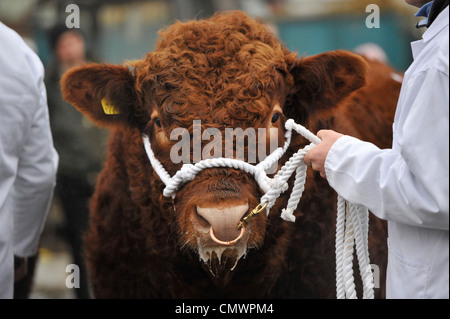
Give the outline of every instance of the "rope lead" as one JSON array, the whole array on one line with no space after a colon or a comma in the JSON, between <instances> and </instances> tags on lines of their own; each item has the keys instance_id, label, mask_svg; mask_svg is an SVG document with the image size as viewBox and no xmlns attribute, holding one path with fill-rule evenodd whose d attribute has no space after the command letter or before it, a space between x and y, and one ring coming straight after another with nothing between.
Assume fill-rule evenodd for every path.
<instances>
[{"instance_id":1,"label":"rope lead","mask_svg":"<svg viewBox=\"0 0 450 319\"><path fill-rule=\"evenodd\" d=\"M219 167L227 167L241 170L254 176L256 181L265 194L261 198L260 203L250 214L241 220L237 227L239 229L246 226L249 221L265 209L268 217L271 208L282 193L288 189L288 181L295 171L294 185L286 208L282 209L281 218L290 222L295 222L295 212L301 198L306 180L307 167L303 159L308 151L322 141L303 126L298 124L290 118L285 124L286 132L285 136L286 140L284 146L278 148L257 165L252 165L244 161L228 158L214 158L202 160L195 164L184 164L172 178L152 152L149 136L143 135L143 142L148 157L153 168L166 186L163 193L164 196L174 198L176 192L180 186L194 179L197 174L204 169ZM356 245L356 253L363 285L363 298L374 299L374 292L373 275L371 271L368 248L368 211L365 207L348 202L338 194L335 250L336 256L336 290L338 299L346 298L351 299L356 298L353 270L353 252ZM290 144L293 130L307 139L312 143L297 151L283 166L272 179L268 177L265 170L269 168L283 156Z\"/></svg>"}]
</instances>

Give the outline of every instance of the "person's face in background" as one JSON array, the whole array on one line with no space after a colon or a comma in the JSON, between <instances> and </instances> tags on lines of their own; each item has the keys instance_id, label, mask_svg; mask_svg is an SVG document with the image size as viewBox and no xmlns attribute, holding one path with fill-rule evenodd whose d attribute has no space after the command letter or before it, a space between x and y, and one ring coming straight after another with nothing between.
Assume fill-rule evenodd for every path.
<instances>
[{"instance_id":1,"label":"person's face in background","mask_svg":"<svg viewBox=\"0 0 450 319\"><path fill-rule=\"evenodd\" d=\"M85 45L84 40L81 35L75 32L71 31L67 31L60 36L56 45L55 52L58 60L60 64L63 68L69 68L81 65L85 60Z\"/></svg>"},{"instance_id":2,"label":"person's face in background","mask_svg":"<svg viewBox=\"0 0 450 319\"><path fill-rule=\"evenodd\" d=\"M408 4L419 8L421 7L427 3L431 1L432 0L403 0Z\"/></svg>"}]
</instances>

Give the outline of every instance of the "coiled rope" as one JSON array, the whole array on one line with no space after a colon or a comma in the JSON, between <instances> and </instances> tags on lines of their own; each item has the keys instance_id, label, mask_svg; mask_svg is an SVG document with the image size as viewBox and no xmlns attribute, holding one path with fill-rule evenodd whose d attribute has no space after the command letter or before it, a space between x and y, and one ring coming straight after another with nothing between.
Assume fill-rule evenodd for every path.
<instances>
[{"instance_id":1,"label":"coiled rope","mask_svg":"<svg viewBox=\"0 0 450 319\"><path fill-rule=\"evenodd\" d=\"M288 181L295 171L294 185L286 207L282 209L281 216L286 221L295 222L294 214L303 193L306 180L307 167L303 159L308 151L321 142L319 138L304 127L290 118L285 124L286 132L285 136L286 140L284 146L278 148L257 165L252 165L244 161L228 158L214 158L202 160L195 164L184 164L172 178L153 153L148 136L143 135L144 146L151 164L160 178L166 186L162 194L167 197L174 196L181 185L194 179L197 174L204 169L219 167L226 167L241 170L253 175L260 188L265 192L260 201L260 207L266 207L267 216L280 195L288 189ZM354 249L356 245L356 254L363 286L363 299L374 299L374 291L373 276L370 265L368 246L369 217L367 208L347 201L338 194L335 250L336 256L336 291L338 299L352 299L357 298L354 281L353 266L353 257ZM273 178L269 178L265 171L275 163L283 156L291 142L292 131L295 131L310 141L310 144L294 153Z\"/></svg>"}]
</instances>

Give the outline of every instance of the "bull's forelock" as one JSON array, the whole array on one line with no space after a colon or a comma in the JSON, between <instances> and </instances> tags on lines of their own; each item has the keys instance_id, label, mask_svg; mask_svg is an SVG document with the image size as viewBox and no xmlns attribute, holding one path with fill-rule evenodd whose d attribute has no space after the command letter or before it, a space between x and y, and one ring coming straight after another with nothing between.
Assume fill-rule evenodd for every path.
<instances>
[{"instance_id":1,"label":"bull's forelock","mask_svg":"<svg viewBox=\"0 0 450 319\"><path fill-rule=\"evenodd\" d=\"M197 21L181 22L176 23L161 33L156 50L147 54L144 59L134 63L134 71L137 91L147 94L146 90L152 87L151 98L168 120L192 120L200 116L228 125L237 126L235 121L247 122L251 126L257 125L256 121L264 109L269 113L273 100L278 96L285 96L287 92L280 92L292 86L293 80L289 73L287 60L292 59L289 53L265 26L240 12L233 12L233 14L217 14L209 19ZM200 114L194 114L193 110L197 110ZM207 114L214 113L214 117Z\"/></svg>"}]
</instances>

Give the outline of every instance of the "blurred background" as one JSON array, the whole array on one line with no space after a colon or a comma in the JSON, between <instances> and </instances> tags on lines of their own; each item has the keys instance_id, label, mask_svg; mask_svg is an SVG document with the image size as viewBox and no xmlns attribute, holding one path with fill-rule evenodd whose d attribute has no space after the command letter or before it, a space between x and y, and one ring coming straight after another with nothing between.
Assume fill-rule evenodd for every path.
<instances>
[{"instance_id":1,"label":"blurred background","mask_svg":"<svg viewBox=\"0 0 450 319\"><path fill-rule=\"evenodd\" d=\"M46 67L46 82L48 93L51 123L56 147L60 155L60 169L58 175L58 186L43 234L29 298L89 298L89 291L86 277L81 279L82 288L66 288L67 271L66 266L73 263L79 264L79 234L84 229L87 218L87 199L91 196L96 177L100 169L108 133L94 128L62 101L59 92L58 78L67 69L86 61L108 62L121 64L128 60L139 59L147 52L153 50L158 36L158 30L165 28L177 20L201 19L223 10L243 10L251 16L264 20L291 51L297 51L299 56L307 56L336 49L357 50L370 50L386 61L399 71L403 73L412 61L410 42L419 38L421 34L414 26L419 19L413 16L417 10L401 0L188 0L0 0L0 21L18 32L39 56ZM76 4L80 12L80 28L67 35L66 19L73 11L65 9L71 4ZM365 12L368 4L377 4L380 10L380 28L367 28L366 19L371 12Z\"/></svg>"}]
</instances>

